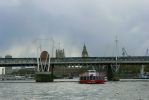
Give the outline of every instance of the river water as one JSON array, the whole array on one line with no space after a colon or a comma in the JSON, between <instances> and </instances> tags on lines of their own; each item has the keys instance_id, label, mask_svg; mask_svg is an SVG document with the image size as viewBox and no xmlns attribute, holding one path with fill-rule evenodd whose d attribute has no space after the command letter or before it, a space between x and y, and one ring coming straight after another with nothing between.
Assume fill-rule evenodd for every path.
<instances>
[{"instance_id":1,"label":"river water","mask_svg":"<svg viewBox=\"0 0 149 100\"><path fill-rule=\"evenodd\" d=\"M0 100L149 100L149 81L129 81L111 82L107 82L104 84L78 84L78 82L64 82L44 83L36 83L32 80L33 81L0 81Z\"/></svg>"}]
</instances>

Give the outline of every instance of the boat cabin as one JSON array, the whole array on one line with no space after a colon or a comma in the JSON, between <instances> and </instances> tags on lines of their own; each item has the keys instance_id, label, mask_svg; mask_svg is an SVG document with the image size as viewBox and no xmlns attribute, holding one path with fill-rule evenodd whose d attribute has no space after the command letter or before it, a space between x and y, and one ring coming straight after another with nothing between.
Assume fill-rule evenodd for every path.
<instances>
[{"instance_id":1,"label":"boat cabin","mask_svg":"<svg viewBox=\"0 0 149 100\"><path fill-rule=\"evenodd\" d=\"M83 83L104 83L105 82L104 77L99 74L100 73L95 71L97 70L88 70L88 71L80 75L80 81L78 82Z\"/></svg>"},{"instance_id":2,"label":"boat cabin","mask_svg":"<svg viewBox=\"0 0 149 100\"><path fill-rule=\"evenodd\" d=\"M96 76L96 70L88 70L89 77L90 76Z\"/></svg>"}]
</instances>

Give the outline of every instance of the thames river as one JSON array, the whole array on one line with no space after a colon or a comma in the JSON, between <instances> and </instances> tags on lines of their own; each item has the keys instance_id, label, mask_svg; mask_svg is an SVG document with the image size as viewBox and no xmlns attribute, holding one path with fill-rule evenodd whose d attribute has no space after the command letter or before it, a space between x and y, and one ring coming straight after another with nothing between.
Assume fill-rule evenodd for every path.
<instances>
[{"instance_id":1,"label":"thames river","mask_svg":"<svg viewBox=\"0 0 149 100\"><path fill-rule=\"evenodd\" d=\"M63 82L43 83L36 83L32 80L33 81L0 81L0 100L149 100L149 81L136 81L128 80L116 82L107 82L104 84L80 84L77 82Z\"/></svg>"}]
</instances>

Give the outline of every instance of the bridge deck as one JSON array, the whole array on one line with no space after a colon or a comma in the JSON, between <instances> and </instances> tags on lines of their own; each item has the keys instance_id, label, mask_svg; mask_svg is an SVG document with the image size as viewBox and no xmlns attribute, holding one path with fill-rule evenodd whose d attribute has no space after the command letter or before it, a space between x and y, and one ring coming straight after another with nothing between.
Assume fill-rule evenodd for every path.
<instances>
[{"instance_id":1,"label":"bridge deck","mask_svg":"<svg viewBox=\"0 0 149 100\"><path fill-rule=\"evenodd\" d=\"M118 57L117 62L115 57L88 57L84 58L80 57L74 57L58 58L51 58L51 64L58 65L80 65L97 64L105 65L110 64L116 64L114 63L121 64L141 64L139 65L144 64L149 64L149 57L143 56L133 56L131 57ZM37 58L0 58L0 67L18 66L37 66Z\"/></svg>"}]
</instances>

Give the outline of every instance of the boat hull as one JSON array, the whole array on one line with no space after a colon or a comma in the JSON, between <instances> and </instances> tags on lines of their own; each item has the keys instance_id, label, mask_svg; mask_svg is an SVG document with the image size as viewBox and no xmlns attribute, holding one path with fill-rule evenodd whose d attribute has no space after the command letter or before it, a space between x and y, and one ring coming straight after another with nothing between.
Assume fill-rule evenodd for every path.
<instances>
[{"instance_id":1,"label":"boat hull","mask_svg":"<svg viewBox=\"0 0 149 100\"><path fill-rule=\"evenodd\" d=\"M79 83L84 84L104 84L105 82L105 80L80 80Z\"/></svg>"}]
</instances>

